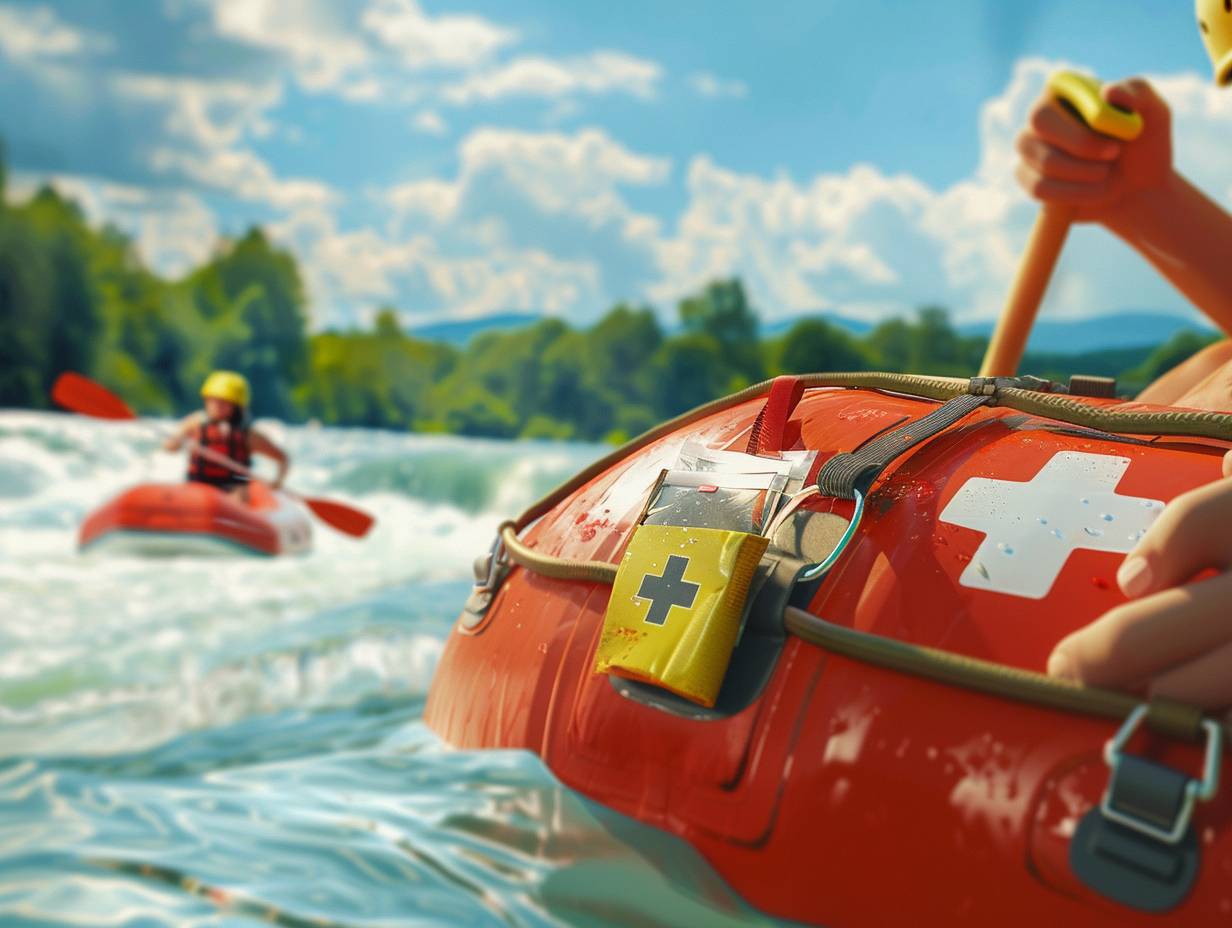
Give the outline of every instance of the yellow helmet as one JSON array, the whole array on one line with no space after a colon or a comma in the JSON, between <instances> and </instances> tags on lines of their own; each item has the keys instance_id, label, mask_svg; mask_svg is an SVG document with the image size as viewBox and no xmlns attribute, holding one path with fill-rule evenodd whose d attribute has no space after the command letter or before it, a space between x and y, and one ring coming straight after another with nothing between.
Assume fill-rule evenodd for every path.
<instances>
[{"instance_id":1,"label":"yellow helmet","mask_svg":"<svg viewBox=\"0 0 1232 928\"><path fill-rule=\"evenodd\" d=\"M247 407L250 400L250 387L246 378L242 375L233 371L217 370L210 374L205 381L200 391L203 398L214 398L227 401L242 407Z\"/></svg>"},{"instance_id":2,"label":"yellow helmet","mask_svg":"<svg viewBox=\"0 0 1232 928\"><path fill-rule=\"evenodd\" d=\"M1232 5L1225 0L1196 0L1196 13L1205 46L1213 64L1215 80L1217 84L1224 86L1232 82L1232 9Z\"/></svg>"}]
</instances>

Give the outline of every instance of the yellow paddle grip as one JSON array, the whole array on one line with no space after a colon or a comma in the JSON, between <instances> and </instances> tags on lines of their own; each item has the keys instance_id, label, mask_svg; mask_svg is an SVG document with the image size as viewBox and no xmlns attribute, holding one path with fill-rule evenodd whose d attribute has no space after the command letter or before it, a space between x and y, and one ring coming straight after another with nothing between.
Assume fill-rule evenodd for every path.
<instances>
[{"instance_id":1,"label":"yellow paddle grip","mask_svg":"<svg viewBox=\"0 0 1232 928\"><path fill-rule=\"evenodd\" d=\"M1070 105L1089 127L1100 133L1124 141L1132 141L1140 135L1144 126L1143 119L1139 114L1116 107L1104 100L1101 94L1101 82L1092 77L1071 71L1057 71L1048 78L1048 89L1055 96Z\"/></svg>"}]
</instances>

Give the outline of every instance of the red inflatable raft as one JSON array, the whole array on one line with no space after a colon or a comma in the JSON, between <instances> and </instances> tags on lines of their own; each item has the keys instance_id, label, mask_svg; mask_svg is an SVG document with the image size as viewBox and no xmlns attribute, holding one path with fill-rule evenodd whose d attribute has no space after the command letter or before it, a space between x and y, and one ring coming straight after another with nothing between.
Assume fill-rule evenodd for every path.
<instances>
[{"instance_id":1,"label":"red inflatable raft","mask_svg":"<svg viewBox=\"0 0 1232 928\"><path fill-rule=\"evenodd\" d=\"M1232 918L1232 799L1218 788L1222 727L1193 709L1161 704L1138 708L1135 696L1066 686L1039 675L1054 643L1121 601L1114 574L1125 554L1169 499L1219 477L1232 417L1129 406L1106 400L1057 396L1040 382L812 374L759 387L678 420L601 463L506 527L447 643L424 714L431 728L463 748L521 748L536 752L566 785L625 814L684 837L752 904L775 916L821 925L949 924L1106 926L1225 923ZM639 530L691 532L721 496L730 516L759 461L780 474L808 464L801 495L779 497L780 518L749 587L717 696L691 697L672 668L638 661L621 641L683 622L707 579L695 573L684 539L618 597ZM753 526L776 510L762 493L747 513ZM747 458L736 477L724 472L732 452ZM839 550L828 572L812 567Z\"/></svg>"},{"instance_id":2,"label":"red inflatable raft","mask_svg":"<svg viewBox=\"0 0 1232 928\"><path fill-rule=\"evenodd\" d=\"M90 514L81 526L78 542L80 550L106 550L113 553L168 555L246 554L267 556L303 552L311 547L312 529L305 511L286 496L259 482L250 484L247 504L211 486L200 483L138 485L118 495Z\"/></svg>"}]
</instances>

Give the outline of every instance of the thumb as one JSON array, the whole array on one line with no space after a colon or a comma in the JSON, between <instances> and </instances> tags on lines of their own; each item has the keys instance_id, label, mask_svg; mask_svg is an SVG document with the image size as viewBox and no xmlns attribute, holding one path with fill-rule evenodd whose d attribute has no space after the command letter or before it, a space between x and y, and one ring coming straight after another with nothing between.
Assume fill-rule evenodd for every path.
<instances>
[{"instance_id":1,"label":"thumb","mask_svg":"<svg viewBox=\"0 0 1232 928\"><path fill-rule=\"evenodd\" d=\"M1232 451L1229 451L1223 460L1222 470L1224 477L1232 477Z\"/></svg>"},{"instance_id":2,"label":"thumb","mask_svg":"<svg viewBox=\"0 0 1232 928\"><path fill-rule=\"evenodd\" d=\"M1145 79L1135 77L1104 86L1102 92L1105 100L1112 105L1140 114L1147 125L1159 124L1160 119L1169 119L1171 113L1166 103Z\"/></svg>"}]
</instances>

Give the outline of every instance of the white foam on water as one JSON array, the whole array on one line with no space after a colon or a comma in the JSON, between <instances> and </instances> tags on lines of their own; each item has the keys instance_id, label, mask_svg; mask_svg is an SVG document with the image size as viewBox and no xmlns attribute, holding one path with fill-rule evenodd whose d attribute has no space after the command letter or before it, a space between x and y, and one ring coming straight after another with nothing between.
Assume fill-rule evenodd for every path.
<instances>
[{"instance_id":1,"label":"white foam on water","mask_svg":"<svg viewBox=\"0 0 1232 928\"><path fill-rule=\"evenodd\" d=\"M378 518L370 536L356 541L317 522L309 555L275 558L137 558L77 553L75 532L84 516L113 495L138 482L181 480L184 458L158 450L157 425L99 422L65 415L0 411L0 756L53 749L114 751L151 743L185 729L232 721L249 713L392 692L425 693L441 642L465 595L474 556L488 550L497 525L594 458L602 449L344 429L275 427L293 462L288 486L362 507Z\"/></svg>"}]
</instances>

